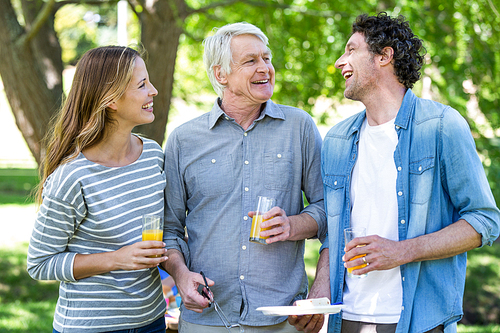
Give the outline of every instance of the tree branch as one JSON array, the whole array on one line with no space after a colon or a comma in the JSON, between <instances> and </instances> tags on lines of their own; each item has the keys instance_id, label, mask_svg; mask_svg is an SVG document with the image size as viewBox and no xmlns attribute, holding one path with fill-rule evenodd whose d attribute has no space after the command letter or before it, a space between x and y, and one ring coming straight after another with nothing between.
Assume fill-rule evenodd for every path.
<instances>
[{"instance_id":1,"label":"tree branch","mask_svg":"<svg viewBox=\"0 0 500 333\"><path fill-rule=\"evenodd\" d=\"M289 9L293 11L302 13L309 16L330 17L338 13L333 11L327 11L313 10L300 6L289 5L281 3L275 2L256 1L248 0L244 1L240 0L226 0L224 1L216 2L200 8L196 9L192 9L188 14L199 13L204 13L211 9L221 6L226 6L234 4L240 2L244 2L245 4L257 7L271 7L283 9Z\"/></svg>"},{"instance_id":2,"label":"tree branch","mask_svg":"<svg viewBox=\"0 0 500 333\"><path fill-rule=\"evenodd\" d=\"M153 20L159 20L158 16L154 13L152 13L148 10L144 1L145 0L128 0L130 7L132 7L134 12L139 19L140 21L141 19L141 18L140 14L142 14L146 15L148 19ZM139 13L135 10L135 6L137 5L141 6L143 10L142 13ZM163 1L165 0L160 0Z\"/></svg>"},{"instance_id":3,"label":"tree branch","mask_svg":"<svg viewBox=\"0 0 500 333\"><path fill-rule=\"evenodd\" d=\"M498 17L500 17L500 15L494 4L493 4L491 0L488 0L488 2L493 11L496 15Z\"/></svg>"},{"instance_id":4,"label":"tree branch","mask_svg":"<svg viewBox=\"0 0 500 333\"><path fill-rule=\"evenodd\" d=\"M79 4L98 5L110 3L116 3L120 0L64 0L62 1L57 1L55 7L56 11L58 10L65 5L72 4Z\"/></svg>"},{"instance_id":5,"label":"tree branch","mask_svg":"<svg viewBox=\"0 0 500 333\"><path fill-rule=\"evenodd\" d=\"M297 6L274 2L270 3L268 2L247 0L245 3L253 6L260 7L271 7L283 9L289 9L295 12L302 13L309 16L327 17L331 17L340 12L330 11L312 10L302 6Z\"/></svg>"},{"instance_id":6,"label":"tree branch","mask_svg":"<svg viewBox=\"0 0 500 333\"><path fill-rule=\"evenodd\" d=\"M17 41L17 45L20 46L26 47L31 40L37 35L43 25L49 17L56 1L54 0L50 0L45 3L35 19L29 31L25 34Z\"/></svg>"},{"instance_id":7,"label":"tree branch","mask_svg":"<svg viewBox=\"0 0 500 333\"><path fill-rule=\"evenodd\" d=\"M188 16L195 13L204 13L211 9L216 8L222 6L226 6L234 4L240 2L244 2L241 0L225 0L227 1L223 1L212 3L204 7L199 8L197 9L193 9L193 8L188 12Z\"/></svg>"},{"instance_id":8,"label":"tree branch","mask_svg":"<svg viewBox=\"0 0 500 333\"><path fill-rule=\"evenodd\" d=\"M131 0L127 0L127 1L129 5L129 6L133 12L139 19L140 21L140 13L136 11L135 6L132 2Z\"/></svg>"}]
</instances>

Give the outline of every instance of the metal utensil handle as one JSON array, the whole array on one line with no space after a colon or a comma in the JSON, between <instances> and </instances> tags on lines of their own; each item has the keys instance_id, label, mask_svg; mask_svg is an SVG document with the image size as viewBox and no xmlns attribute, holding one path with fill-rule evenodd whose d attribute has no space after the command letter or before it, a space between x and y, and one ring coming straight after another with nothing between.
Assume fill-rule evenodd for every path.
<instances>
[{"instance_id":1,"label":"metal utensil handle","mask_svg":"<svg viewBox=\"0 0 500 333\"><path fill-rule=\"evenodd\" d=\"M240 327L240 325L238 324L231 325L228 319L216 301L214 301L213 304L214 304L214 308L216 312L219 316L222 322L227 330L230 331L230 328L236 327Z\"/></svg>"}]
</instances>

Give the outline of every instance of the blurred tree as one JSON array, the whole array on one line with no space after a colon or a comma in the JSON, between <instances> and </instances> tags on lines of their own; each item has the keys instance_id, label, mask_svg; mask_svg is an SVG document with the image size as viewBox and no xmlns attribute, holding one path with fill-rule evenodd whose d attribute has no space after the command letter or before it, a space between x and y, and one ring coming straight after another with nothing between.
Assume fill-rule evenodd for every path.
<instances>
[{"instance_id":1,"label":"blurred tree","mask_svg":"<svg viewBox=\"0 0 500 333\"><path fill-rule=\"evenodd\" d=\"M40 143L45 134L48 123L62 96L62 76L63 64L61 58L61 49L55 32L53 28L53 10L56 0L42 1L32 1L22 0L16 3L23 14L19 19L10 0L0 0L0 45L0 74L5 87L5 91L17 124L37 162L40 160L41 149Z\"/></svg>"},{"instance_id":2,"label":"blurred tree","mask_svg":"<svg viewBox=\"0 0 500 333\"><path fill-rule=\"evenodd\" d=\"M450 105L460 111L469 122L496 198L500 200L500 143L499 87L500 37L500 8L497 0L367 0L362 2L345 0L246 0L128 0L140 28L140 40L149 54L148 64L151 80L161 93L155 99L156 122L136 129L163 144L172 95L190 102L199 102L200 96L213 93L202 64L202 41L214 27L240 21L248 21L260 27L269 36L276 73L275 102L302 107L321 122L327 122L329 117L337 112L335 108L343 98L344 79L334 67L334 62L342 53L355 17L362 13L376 14L382 10L393 16L401 14L407 17L415 33L423 39L428 53L423 78L414 89L418 94ZM62 94L61 81L62 62L58 36L63 46L62 56L65 62L74 63L82 52L101 43L98 39L104 28L111 30L115 28L114 13L117 0L78 1L32 0L0 0L2 10L0 24L0 58L0 71L17 123L37 161L40 157L39 141L45 132L47 121L59 105ZM86 12L81 6L93 6L94 11L106 19L93 28L82 24L82 18L69 16L71 12L80 11L79 16ZM54 17L57 12L58 18L54 29Z\"/></svg>"}]
</instances>

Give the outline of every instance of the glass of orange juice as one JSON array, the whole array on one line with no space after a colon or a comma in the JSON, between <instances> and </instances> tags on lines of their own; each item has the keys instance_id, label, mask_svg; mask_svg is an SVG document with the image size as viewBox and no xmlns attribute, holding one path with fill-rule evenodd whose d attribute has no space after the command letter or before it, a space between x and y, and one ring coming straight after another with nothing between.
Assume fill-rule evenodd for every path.
<instances>
[{"instance_id":1,"label":"glass of orange juice","mask_svg":"<svg viewBox=\"0 0 500 333\"><path fill-rule=\"evenodd\" d=\"M163 241L163 217L156 215L143 215L142 220L142 241ZM156 255L152 256L148 256L153 258L156 257L161 257L161 255Z\"/></svg>"},{"instance_id":2,"label":"glass of orange juice","mask_svg":"<svg viewBox=\"0 0 500 333\"><path fill-rule=\"evenodd\" d=\"M257 205L252 221L251 230L249 239L250 241L262 244L266 244L266 240L268 236L264 237L260 236L260 232L264 230L269 230L269 228L260 228L261 222L268 220L262 218L263 214L267 212L276 205L276 200L277 199L263 196L258 196Z\"/></svg>"},{"instance_id":3,"label":"glass of orange juice","mask_svg":"<svg viewBox=\"0 0 500 333\"><path fill-rule=\"evenodd\" d=\"M361 227L357 228L348 228L344 229L345 243L346 244L348 243L355 238L360 237L362 237L366 235L366 229ZM357 275L352 274L353 271L357 269L363 268L367 266L367 264L363 263L363 264L356 266L347 268L347 273L348 277L353 278L362 278L367 276L367 274ZM366 256L366 254L362 254L364 255L359 255L352 258L351 260L352 260ZM363 245L358 245L358 247L365 246Z\"/></svg>"}]
</instances>

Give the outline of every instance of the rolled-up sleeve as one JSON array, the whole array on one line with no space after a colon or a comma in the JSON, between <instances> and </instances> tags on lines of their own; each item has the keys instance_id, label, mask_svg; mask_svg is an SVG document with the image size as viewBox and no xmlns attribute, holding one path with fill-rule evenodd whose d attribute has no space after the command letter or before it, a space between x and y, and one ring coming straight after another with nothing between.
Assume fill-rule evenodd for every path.
<instances>
[{"instance_id":1,"label":"rolled-up sleeve","mask_svg":"<svg viewBox=\"0 0 500 333\"><path fill-rule=\"evenodd\" d=\"M482 245L491 245L499 235L499 228L500 214L493 196L481 162L476 150L475 144L469 128L464 119L450 108L444 113L442 142L443 158L443 164L445 169L443 182L454 206L458 210L459 219L465 219L482 237Z\"/></svg>"},{"instance_id":2,"label":"rolled-up sleeve","mask_svg":"<svg viewBox=\"0 0 500 333\"><path fill-rule=\"evenodd\" d=\"M317 222L318 226L317 238L323 242L326 236L327 230L327 226L324 202L323 185L321 177L321 151L322 139L318 130L311 118L305 132L304 145L302 146L303 162L304 164L302 168L303 172L303 182L302 186L305 196L309 203L302 211L302 213L307 213Z\"/></svg>"},{"instance_id":3,"label":"rolled-up sleeve","mask_svg":"<svg viewBox=\"0 0 500 333\"><path fill-rule=\"evenodd\" d=\"M185 239L185 223L187 210L186 205L187 196L183 178L183 173L180 169L180 149L175 131L169 137L165 150L165 167L166 177L165 200L165 207L164 240L167 249L175 249L182 252L186 263L189 268L189 249Z\"/></svg>"}]
</instances>

